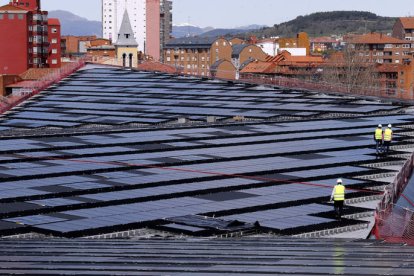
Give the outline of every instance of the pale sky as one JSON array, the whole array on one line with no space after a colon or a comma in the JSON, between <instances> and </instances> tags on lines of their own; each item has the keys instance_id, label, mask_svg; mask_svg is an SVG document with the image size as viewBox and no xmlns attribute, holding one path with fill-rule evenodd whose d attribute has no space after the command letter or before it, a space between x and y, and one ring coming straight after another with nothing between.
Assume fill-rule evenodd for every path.
<instances>
[{"instance_id":1,"label":"pale sky","mask_svg":"<svg viewBox=\"0 0 414 276\"><path fill-rule=\"evenodd\" d=\"M356 10L369 11L384 16L414 16L414 0L287 0L179 0L173 0L173 12L174 24L189 23L203 27L211 26L214 27L228 28L253 24L272 25L293 19L300 15L304 15L319 11L348 10ZM93 20L101 21L101 0L42 0L42 8L45 10L54 10L58 9L70 11L80 16ZM7 4L10 0L0 0L0 4Z\"/></svg>"}]
</instances>

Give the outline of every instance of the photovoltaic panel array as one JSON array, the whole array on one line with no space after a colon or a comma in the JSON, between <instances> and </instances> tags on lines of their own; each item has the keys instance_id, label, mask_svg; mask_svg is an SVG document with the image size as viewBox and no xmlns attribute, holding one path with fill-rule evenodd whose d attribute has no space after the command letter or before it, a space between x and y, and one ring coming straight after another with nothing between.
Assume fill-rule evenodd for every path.
<instances>
[{"instance_id":1,"label":"photovoltaic panel array","mask_svg":"<svg viewBox=\"0 0 414 276\"><path fill-rule=\"evenodd\" d=\"M273 119L287 116L299 118L305 118L311 116L317 117L329 113L348 113L367 114L380 111L396 110L398 107L382 104L370 104L360 103L357 99L328 96L310 92L288 91L276 88L259 88L246 85L230 85L224 82L212 82L189 77L185 78L180 78L170 75L163 75L148 73L126 71L112 68L96 68L80 72L69 79L62 82L56 87L48 89L39 96L25 104L24 108L18 112L9 114L2 122L0 130L19 128L28 129L49 127L70 128L95 125L112 126L119 126L135 124L141 124L156 125L175 121L180 117L184 117L192 121L205 122L207 116L213 116L220 120L230 119L236 116L241 116L252 119Z\"/></svg>"},{"instance_id":2,"label":"photovoltaic panel array","mask_svg":"<svg viewBox=\"0 0 414 276\"><path fill-rule=\"evenodd\" d=\"M335 220L329 198L337 177L342 177L348 188L347 198L377 194L369 189L384 184L373 180L362 180L362 176L388 171L365 165L397 158L391 157L378 159L372 140L373 129L379 123L395 125L395 145L405 145L409 142L404 130L413 124L414 116L390 112L402 108L394 105L373 103L358 103L357 99L319 96L315 93L309 93L217 83L195 79L109 69L90 69L78 73L34 100L6 115L1 123L0 174L0 235L35 232L64 237L78 237L145 227L195 235L211 235L241 229L260 227L260 231L270 231L282 234L293 234L362 223L353 219ZM151 115L163 105L172 105L173 112L156 113L171 119L184 104L175 105L179 94L197 110L204 109L200 106L207 103L214 112L229 112L228 106L246 107L255 114L266 114L261 119L273 118L273 112L285 112L289 105L278 102L290 99L299 111L304 108L303 101L308 99L307 108L327 113L345 112L345 117L326 119L303 118L287 121L262 121L242 123L152 127L104 128L77 129L48 132L37 131L29 132L19 129L45 126L64 114L65 122L71 121L76 126L91 123L73 113L100 110L104 115L96 113L99 123L110 122L107 106L123 116L114 115L123 123L129 123L120 117L141 118L133 110L146 101L144 115ZM351 214L367 211L361 208L349 207L344 212ZM359 117L347 118L346 113L361 113ZM37 126L26 124L33 114L32 120ZM232 116L237 113L226 113L223 117Z\"/></svg>"}]
</instances>

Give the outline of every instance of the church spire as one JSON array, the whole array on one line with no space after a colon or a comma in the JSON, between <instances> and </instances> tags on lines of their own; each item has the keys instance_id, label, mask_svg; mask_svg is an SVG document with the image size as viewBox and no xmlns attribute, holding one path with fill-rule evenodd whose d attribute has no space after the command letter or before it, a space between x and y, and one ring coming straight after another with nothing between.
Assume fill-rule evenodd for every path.
<instances>
[{"instance_id":1,"label":"church spire","mask_svg":"<svg viewBox=\"0 0 414 276\"><path fill-rule=\"evenodd\" d=\"M138 43L136 41L129 17L127 10L125 10L123 17L123 18L120 29L118 35L118 39L116 43L117 46L123 46L138 47Z\"/></svg>"}]
</instances>

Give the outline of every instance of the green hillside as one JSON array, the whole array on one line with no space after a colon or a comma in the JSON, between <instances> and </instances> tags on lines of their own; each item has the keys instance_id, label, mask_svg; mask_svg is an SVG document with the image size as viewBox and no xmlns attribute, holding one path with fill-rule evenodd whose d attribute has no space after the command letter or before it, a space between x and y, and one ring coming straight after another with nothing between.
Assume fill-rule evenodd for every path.
<instances>
[{"instance_id":1,"label":"green hillside","mask_svg":"<svg viewBox=\"0 0 414 276\"><path fill-rule=\"evenodd\" d=\"M293 20L256 31L249 33L249 35L255 35L258 37L270 37L274 36L291 37L300 32L306 32L311 36L340 35L351 33L381 32L386 33L391 32L396 19L392 17L382 17L369 12L353 11L336 11L332 12L319 12L304 16L300 16Z\"/></svg>"}]
</instances>

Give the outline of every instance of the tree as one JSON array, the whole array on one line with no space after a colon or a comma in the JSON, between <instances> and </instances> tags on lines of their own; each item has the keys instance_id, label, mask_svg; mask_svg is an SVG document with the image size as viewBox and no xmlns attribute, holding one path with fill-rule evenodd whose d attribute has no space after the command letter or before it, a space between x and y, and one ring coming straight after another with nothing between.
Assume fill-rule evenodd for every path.
<instances>
[{"instance_id":1,"label":"tree","mask_svg":"<svg viewBox=\"0 0 414 276\"><path fill-rule=\"evenodd\" d=\"M327 63L321 75L322 80L331 84L340 86L344 92L361 94L365 94L368 91L379 88L380 86L375 68L375 63L369 60L367 60L363 53L356 50L348 45L342 52L333 54Z\"/></svg>"}]
</instances>

